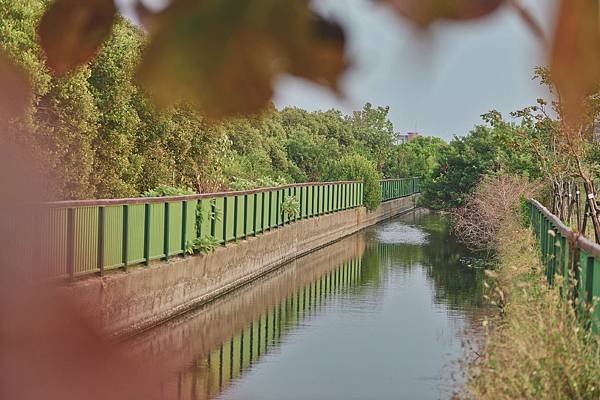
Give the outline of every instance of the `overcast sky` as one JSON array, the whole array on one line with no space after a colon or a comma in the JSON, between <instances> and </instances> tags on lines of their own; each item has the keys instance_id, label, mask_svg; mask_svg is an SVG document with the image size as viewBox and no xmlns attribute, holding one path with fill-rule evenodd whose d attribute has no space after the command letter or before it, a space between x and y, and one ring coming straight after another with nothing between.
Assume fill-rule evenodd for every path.
<instances>
[{"instance_id":1,"label":"overcast sky","mask_svg":"<svg viewBox=\"0 0 600 400\"><path fill-rule=\"evenodd\" d=\"M417 32L411 24L392 13L385 7L366 0L320 0L315 2L326 14L334 15L346 28L349 34L350 54L355 67L345 77L343 87L347 97L343 102L337 99L325 90L298 79L284 78L278 82L275 101L278 106L292 105L313 110L335 107L348 112L362 107L365 102L390 106L391 118L397 131L405 132L415 130L423 134L438 136L449 139L454 135L464 135L476 124L481 122L480 115L493 108L505 113L535 103L536 98L544 96L537 83L531 80L533 68L546 63L538 41L512 10L507 7L481 21L466 24L438 23L428 33ZM523 2L542 22L549 35L552 30L555 0L531 0Z\"/></svg>"},{"instance_id":2,"label":"overcast sky","mask_svg":"<svg viewBox=\"0 0 600 400\"><path fill-rule=\"evenodd\" d=\"M481 123L480 115L493 108L507 115L511 111L535 103L536 98L546 95L531 78L534 66L547 64L538 42L514 11L507 7L482 20L468 23L438 23L426 32L417 31L410 23L397 16L386 7L369 0L312 0L315 7L324 14L335 17L346 29L349 41L349 54L354 66L343 79L343 87L346 97L341 101L327 90L303 80L284 76L277 82L275 101L278 107L296 106L311 110L337 108L347 112L361 108L365 102L390 106L390 117L397 131L417 131L423 134L451 139L453 135L464 135L476 124ZM521 0L523 4L538 18L550 37L556 0ZM147 0L146 3L167 4L167 0ZM125 13L128 0L117 0Z\"/></svg>"}]
</instances>

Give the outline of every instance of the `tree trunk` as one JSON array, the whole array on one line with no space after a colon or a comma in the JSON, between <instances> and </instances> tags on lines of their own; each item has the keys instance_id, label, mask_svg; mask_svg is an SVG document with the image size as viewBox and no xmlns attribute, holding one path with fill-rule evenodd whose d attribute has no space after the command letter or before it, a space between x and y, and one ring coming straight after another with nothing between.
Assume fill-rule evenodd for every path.
<instances>
[{"instance_id":1,"label":"tree trunk","mask_svg":"<svg viewBox=\"0 0 600 400\"><path fill-rule=\"evenodd\" d=\"M586 198L594 231L596 243L600 243L600 221L598 217L598 209L597 204L595 198L596 196L593 183L589 178L583 176L584 180L584 186L586 193Z\"/></svg>"}]
</instances>

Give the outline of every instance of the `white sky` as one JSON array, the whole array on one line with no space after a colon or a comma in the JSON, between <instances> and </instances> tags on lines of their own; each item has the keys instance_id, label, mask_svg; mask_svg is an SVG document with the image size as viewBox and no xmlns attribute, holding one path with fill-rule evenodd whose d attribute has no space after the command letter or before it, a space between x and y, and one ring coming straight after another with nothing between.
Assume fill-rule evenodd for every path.
<instances>
[{"instance_id":1,"label":"white sky","mask_svg":"<svg viewBox=\"0 0 600 400\"><path fill-rule=\"evenodd\" d=\"M397 16L385 7L366 0L319 0L314 3L327 14L337 17L349 32L350 52L355 67L345 77L343 87L347 97L341 101L317 86L298 79L284 78L278 83L275 101L278 106L293 105L308 109L325 109L333 107L349 111L360 108L367 101L377 105L389 105L392 120L397 131L403 132L416 130L423 134L437 136L449 139L454 135L464 135L476 124L481 123L480 115L494 107L508 117L508 112L535 103L536 98L547 95L531 78L534 66L546 64L540 43L511 9L505 8L483 20L466 24L438 23L428 32L417 31L409 22ZM523 2L542 23L550 37L552 29L556 0L531 0Z\"/></svg>"},{"instance_id":2,"label":"white sky","mask_svg":"<svg viewBox=\"0 0 600 400\"><path fill-rule=\"evenodd\" d=\"M481 122L480 115L494 107L508 117L508 112L535 103L536 98L547 95L531 79L534 66L546 64L540 44L514 11L507 7L482 20L466 23L437 23L427 32L419 32L407 21L397 16L386 7L369 0L313 0L314 7L324 14L334 16L346 29L349 41L349 54L354 66L343 79L344 100L339 99L327 90L309 82L291 77L281 77L276 84L275 102L278 107L296 106L310 110L338 108L346 112L361 108L365 102L390 106L391 119L397 131L403 132L416 130L423 134L437 136L449 139L454 135L464 135L476 124ZM550 38L556 0L522 0L542 24ZM132 0L116 0L122 7ZM147 3L165 3L165 0L148 0Z\"/></svg>"}]
</instances>

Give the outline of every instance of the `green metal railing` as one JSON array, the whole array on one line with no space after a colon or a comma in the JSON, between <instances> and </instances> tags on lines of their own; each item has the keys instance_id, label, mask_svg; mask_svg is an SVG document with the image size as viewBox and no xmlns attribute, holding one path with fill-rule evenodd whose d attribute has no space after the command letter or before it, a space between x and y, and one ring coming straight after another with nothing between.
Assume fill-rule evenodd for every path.
<instances>
[{"instance_id":1,"label":"green metal railing","mask_svg":"<svg viewBox=\"0 0 600 400\"><path fill-rule=\"evenodd\" d=\"M32 264L38 269L43 267L42 275L48 277L81 275L106 271L160 259L167 260L173 256L184 256L190 243L200 237L212 236L221 244L256 235L295 221L362 206L363 202L363 183L354 181L307 183L244 191L200 194L170 197L64 201L46 204L32 216L31 226L37 227L32 244ZM418 178L383 180L382 185L385 200L406 196L418 192ZM290 197L295 197L299 208L296 215L287 215L281 205ZM15 226L22 224L23 218L19 217L15 222Z\"/></svg>"},{"instance_id":2,"label":"green metal railing","mask_svg":"<svg viewBox=\"0 0 600 400\"><path fill-rule=\"evenodd\" d=\"M392 179L385 179L381 181L382 201L386 201L394 199L411 195L420 192L420 178L416 177L412 178Z\"/></svg>"},{"instance_id":3,"label":"green metal railing","mask_svg":"<svg viewBox=\"0 0 600 400\"><path fill-rule=\"evenodd\" d=\"M563 224L558 218L536 200L530 199L531 223L540 247L542 262L544 266L547 280L550 285L554 284L556 275L563 276L561 289L563 294L579 301L582 310L586 309L585 305L592 306L600 300L600 245L587 239ZM596 333L600 333L600 304L596 304L592 309L593 313L589 315L592 328Z\"/></svg>"}]
</instances>

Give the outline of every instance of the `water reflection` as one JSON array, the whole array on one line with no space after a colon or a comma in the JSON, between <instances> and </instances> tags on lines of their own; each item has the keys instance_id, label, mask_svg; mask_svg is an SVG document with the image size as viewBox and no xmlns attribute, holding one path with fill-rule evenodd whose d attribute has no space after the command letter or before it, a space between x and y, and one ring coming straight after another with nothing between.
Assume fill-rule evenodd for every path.
<instances>
[{"instance_id":1,"label":"water reflection","mask_svg":"<svg viewBox=\"0 0 600 400\"><path fill-rule=\"evenodd\" d=\"M377 226L313 253L197 311L162 326L136 339L133 345L138 351L150 354L155 360L172 363L173 376L164 378L163 396L181 399L236 399L439 398L450 397L451 389L445 383L449 375L448 362L461 353L461 331L477 324L481 311L482 278L480 272L466 267L461 261L469 253L450 236L447 221L438 215L416 213Z\"/></svg>"},{"instance_id":2,"label":"water reflection","mask_svg":"<svg viewBox=\"0 0 600 400\"><path fill-rule=\"evenodd\" d=\"M193 369L187 373L187 380L191 386L192 398L202 398L204 394L211 397L221 392L234 380L242 376L250 367L273 349L278 347L288 332L295 329L320 309L329 298L356 284L360 276L361 260L355 259L343 264L337 268L326 273L278 303L269 306L263 314L206 356L195 361Z\"/></svg>"}]
</instances>

